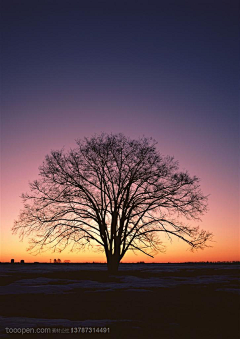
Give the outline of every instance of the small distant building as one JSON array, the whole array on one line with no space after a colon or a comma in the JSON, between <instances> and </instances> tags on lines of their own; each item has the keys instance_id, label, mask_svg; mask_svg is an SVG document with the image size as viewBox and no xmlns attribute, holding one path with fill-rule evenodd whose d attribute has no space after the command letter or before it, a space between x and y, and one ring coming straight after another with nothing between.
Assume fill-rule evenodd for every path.
<instances>
[{"instance_id":1,"label":"small distant building","mask_svg":"<svg viewBox=\"0 0 240 339\"><path fill-rule=\"evenodd\" d=\"M11 259L11 264L14 264L14 259Z\"/></svg>"},{"instance_id":2,"label":"small distant building","mask_svg":"<svg viewBox=\"0 0 240 339\"><path fill-rule=\"evenodd\" d=\"M23 259L22 261L21 259L20 264L24 264L25 263Z\"/></svg>"}]
</instances>

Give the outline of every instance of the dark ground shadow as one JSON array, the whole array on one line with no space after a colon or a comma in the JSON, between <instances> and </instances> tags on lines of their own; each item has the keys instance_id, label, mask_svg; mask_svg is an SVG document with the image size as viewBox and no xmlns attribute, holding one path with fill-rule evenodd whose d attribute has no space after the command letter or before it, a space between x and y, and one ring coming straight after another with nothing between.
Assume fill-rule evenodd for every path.
<instances>
[{"instance_id":1,"label":"dark ground shadow","mask_svg":"<svg viewBox=\"0 0 240 339\"><path fill-rule=\"evenodd\" d=\"M12 338L22 337L31 338L126 338L196 339L200 338L223 339L234 339L240 337L239 321L240 311L240 297L236 292L239 287L239 272L238 267L222 267L217 269L211 266L196 269L184 267L176 271L142 271L134 270L122 271L119 276L110 276L104 271L77 271L34 272L34 268L26 272L9 272L2 276L0 292L1 316L1 337ZM6 335L6 326L10 328L30 327L37 328L48 328L51 333L45 334L27 333L23 335L13 334ZM107 333L100 333L103 328L107 328ZM90 333L81 333L83 328ZM11 294L14 289L18 289L15 294Z\"/></svg>"}]
</instances>

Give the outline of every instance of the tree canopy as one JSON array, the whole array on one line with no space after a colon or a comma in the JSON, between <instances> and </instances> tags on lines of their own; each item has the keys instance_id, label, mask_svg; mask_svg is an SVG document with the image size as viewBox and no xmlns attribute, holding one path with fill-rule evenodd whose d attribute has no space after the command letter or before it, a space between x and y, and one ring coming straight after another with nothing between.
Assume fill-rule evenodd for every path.
<instances>
[{"instance_id":1,"label":"tree canopy","mask_svg":"<svg viewBox=\"0 0 240 339\"><path fill-rule=\"evenodd\" d=\"M178 162L172 157L161 155L156 147L157 143L150 138L143 137L138 140L133 140L121 134L102 134L92 137L77 141L77 147L67 152L63 149L58 151L52 151L39 168L39 179L30 184L30 192L22 195L24 207L20 214L19 219L14 223L13 232L19 231L21 237L32 235L30 250L34 252L41 251L50 247L61 251L69 245L74 250L95 244L105 251L109 271L113 272L117 271L119 263L128 250L139 251L151 257L154 251L163 250L160 234L167 234L169 238L177 237L189 244L191 249L203 249L212 236L210 232L188 225L190 219L199 220L201 215L207 210L207 197L203 195L200 188L199 179L179 170Z\"/></svg>"}]
</instances>

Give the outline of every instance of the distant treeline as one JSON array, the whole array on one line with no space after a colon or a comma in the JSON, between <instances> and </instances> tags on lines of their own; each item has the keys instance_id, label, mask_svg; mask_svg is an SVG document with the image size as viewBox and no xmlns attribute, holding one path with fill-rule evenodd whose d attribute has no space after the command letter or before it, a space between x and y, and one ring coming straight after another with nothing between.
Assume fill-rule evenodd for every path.
<instances>
[{"instance_id":1,"label":"distant treeline","mask_svg":"<svg viewBox=\"0 0 240 339\"><path fill-rule=\"evenodd\" d=\"M141 262L133 263L123 263L126 264L161 264L165 265L166 264L171 264L173 265L178 264L176 265L183 264L195 264L193 265L200 264L218 264L240 264L240 261L204 261L196 262L192 262L188 261L190 262L173 262L163 263L159 262L159 263L154 262L150 263Z\"/></svg>"},{"instance_id":2,"label":"distant treeline","mask_svg":"<svg viewBox=\"0 0 240 339\"><path fill-rule=\"evenodd\" d=\"M120 264L132 265L139 264L153 265L157 264L166 265L170 264L171 265L178 265L191 264L198 265L219 264L224 264L233 265L240 264L240 261L211 261L191 262L172 262L164 263L158 262L160 263L153 262L149 263L149 262L146 263L142 261L140 262L130 262L126 263L126 262ZM96 262L82 262L76 263L78 262L73 263L65 262L54 262L50 263L46 262L33 262L31 263L24 263L24 265L29 264L36 264L61 265L70 265L68 264L74 265L95 264L106 265L106 263ZM0 264L9 264L9 262L0 262ZM20 264L19 262L15 262L14 264Z\"/></svg>"},{"instance_id":3,"label":"distant treeline","mask_svg":"<svg viewBox=\"0 0 240 339\"><path fill-rule=\"evenodd\" d=\"M189 262L175 263L178 264L196 264L194 265L199 264L240 264L240 261L203 261L201 262Z\"/></svg>"}]
</instances>

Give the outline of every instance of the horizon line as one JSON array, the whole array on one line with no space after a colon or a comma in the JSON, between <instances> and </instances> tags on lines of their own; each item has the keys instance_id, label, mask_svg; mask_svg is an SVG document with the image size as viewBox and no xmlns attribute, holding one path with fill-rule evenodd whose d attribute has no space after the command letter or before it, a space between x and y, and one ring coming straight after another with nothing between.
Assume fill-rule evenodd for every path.
<instances>
[{"instance_id":1,"label":"horizon line","mask_svg":"<svg viewBox=\"0 0 240 339\"><path fill-rule=\"evenodd\" d=\"M120 264L167 264L190 264L188 263L194 264L198 264L204 263L208 264L209 263L240 263L240 260L225 260L227 261L222 260L220 261L192 261L172 262L146 262L142 261L136 262L120 262ZM71 264L103 264L107 265L107 262L98 262L94 261L88 262L63 262L65 261L59 262L39 262L41 261L28 262L22 261L24 262L18 261L14 262L8 261L1 262L0 260L0 264L13 264L11 265L18 264L22 264L20 265L29 264L55 264L53 265L62 264L66 264L64 265Z\"/></svg>"}]
</instances>

